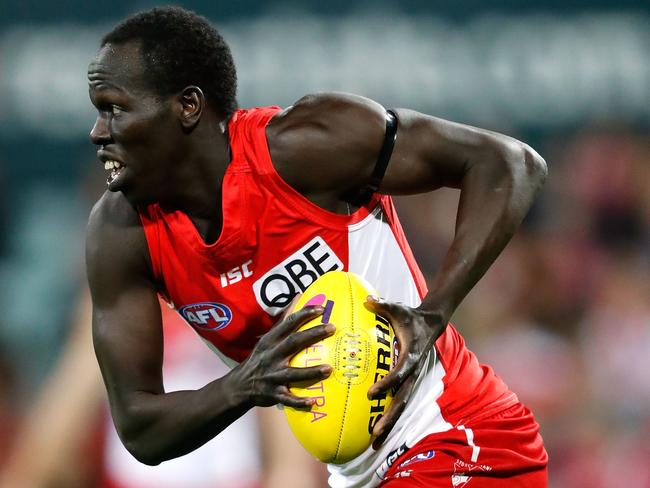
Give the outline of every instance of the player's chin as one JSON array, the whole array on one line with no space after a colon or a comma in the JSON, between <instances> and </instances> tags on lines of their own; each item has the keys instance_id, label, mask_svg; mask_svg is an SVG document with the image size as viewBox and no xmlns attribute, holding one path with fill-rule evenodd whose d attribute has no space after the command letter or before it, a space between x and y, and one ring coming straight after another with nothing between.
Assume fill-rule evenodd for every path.
<instances>
[{"instance_id":1,"label":"player's chin","mask_svg":"<svg viewBox=\"0 0 650 488\"><path fill-rule=\"evenodd\" d=\"M108 190L112 192L122 192L131 203L146 204L156 201L152 191L150 182L144 181L141 176L128 167L123 167L119 173L110 175L107 180Z\"/></svg>"},{"instance_id":2,"label":"player's chin","mask_svg":"<svg viewBox=\"0 0 650 488\"><path fill-rule=\"evenodd\" d=\"M130 171L128 167L121 167L120 169L114 170L109 174L106 181L108 190L112 192L124 191L127 188L130 177Z\"/></svg>"}]
</instances>

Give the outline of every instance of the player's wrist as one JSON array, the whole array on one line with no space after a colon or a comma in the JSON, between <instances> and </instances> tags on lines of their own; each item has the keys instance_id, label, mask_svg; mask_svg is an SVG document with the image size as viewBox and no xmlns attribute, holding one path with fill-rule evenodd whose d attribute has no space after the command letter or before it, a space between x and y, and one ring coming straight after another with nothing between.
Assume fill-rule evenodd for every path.
<instances>
[{"instance_id":1,"label":"player's wrist","mask_svg":"<svg viewBox=\"0 0 650 488\"><path fill-rule=\"evenodd\" d=\"M432 326L440 324L446 324L450 319L455 309L455 306L443 301L427 297L417 309L416 309L423 318L427 324Z\"/></svg>"},{"instance_id":2,"label":"player's wrist","mask_svg":"<svg viewBox=\"0 0 650 488\"><path fill-rule=\"evenodd\" d=\"M230 408L242 409L249 410L255 406L254 396L251 389L246 386L248 383L241 378L242 365L240 364L220 379L223 381L223 389L225 400Z\"/></svg>"}]
</instances>

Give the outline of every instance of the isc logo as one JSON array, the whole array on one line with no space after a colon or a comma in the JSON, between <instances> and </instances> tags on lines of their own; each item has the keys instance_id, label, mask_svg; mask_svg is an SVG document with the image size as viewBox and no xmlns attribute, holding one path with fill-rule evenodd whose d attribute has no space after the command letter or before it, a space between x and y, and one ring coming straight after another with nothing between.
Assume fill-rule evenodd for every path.
<instances>
[{"instance_id":1,"label":"isc logo","mask_svg":"<svg viewBox=\"0 0 650 488\"><path fill-rule=\"evenodd\" d=\"M228 286L242 281L242 279L247 278L253 275L253 271L249 268L252 263L252 259L245 262L245 263L230 270L225 273L220 273L220 279L222 287L224 288Z\"/></svg>"},{"instance_id":2,"label":"isc logo","mask_svg":"<svg viewBox=\"0 0 650 488\"><path fill-rule=\"evenodd\" d=\"M297 294L302 292L320 276L330 271L343 269L343 263L321 237L317 236L301 248L261 277L252 286L259 305L267 312L272 315L277 315L286 307Z\"/></svg>"},{"instance_id":3,"label":"isc logo","mask_svg":"<svg viewBox=\"0 0 650 488\"><path fill-rule=\"evenodd\" d=\"M194 327L206 330L215 331L225 327L232 321L232 312L226 305L213 302L202 302L183 306L177 310L187 322Z\"/></svg>"}]
</instances>

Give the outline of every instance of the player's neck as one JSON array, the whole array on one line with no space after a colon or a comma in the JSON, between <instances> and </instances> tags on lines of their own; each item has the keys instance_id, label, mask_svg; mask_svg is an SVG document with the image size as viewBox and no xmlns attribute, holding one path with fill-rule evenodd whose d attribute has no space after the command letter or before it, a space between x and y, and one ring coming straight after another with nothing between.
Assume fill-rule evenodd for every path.
<instances>
[{"instance_id":1,"label":"player's neck","mask_svg":"<svg viewBox=\"0 0 650 488\"><path fill-rule=\"evenodd\" d=\"M230 161L230 156L228 136L223 126L211 126L192 134L192 139L186 150L183 162L178 165L174 177L173 190L166 201L160 203L182 211L193 219L212 219L217 214L220 218L221 202L220 194L223 178Z\"/></svg>"}]
</instances>

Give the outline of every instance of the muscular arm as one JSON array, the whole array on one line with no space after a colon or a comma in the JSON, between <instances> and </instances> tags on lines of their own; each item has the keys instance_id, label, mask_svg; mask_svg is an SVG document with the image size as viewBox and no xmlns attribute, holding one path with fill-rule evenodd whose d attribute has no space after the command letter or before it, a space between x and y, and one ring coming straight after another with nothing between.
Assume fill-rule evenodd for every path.
<instances>
[{"instance_id":1,"label":"muscular arm","mask_svg":"<svg viewBox=\"0 0 650 488\"><path fill-rule=\"evenodd\" d=\"M523 219L546 178L546 163L531 147L508 136L423 115L407 110L399 110L400 130L393 157L381 190L392 193L408 193L424 191L442 186L461 188L454 239L440 267L429 284L429 292L421 306L442 320L447 321L462 300L487 270L508 242Z\"/></svg>"},{"instance_id":2,"label":"muscular arm","mask_svg":"<svg viewBox=\"0 0 650 488\"><path fill-rule=\"evenodd\" d=\"M440 267L429 284L430 291L417 309L379 299L369 300L368 307L390 319L400 343L400 360L394 370L370 388L369 397L375 397L390 389L397 390L389 410L374 427L375 447L384 439L405 407L428 352L444 330L453 312L501 252L523 219L546 177L546 165L543 159L528 146L507 136L406 110L398 110L399 125L395 147L379 192L391 194L421 193L445 186L461 189L454 239ZM341 202L349 191L361 188L368 183L379 154L385 130L385 111L381 106L364 98L341 94L326 94L307 97L277 117L267 129L270 151L279 173L292 185L315 203L334 211L342 210Z\"/></svg>"},{"instance_id":3,"label":"muscular arm","mask_svg":"<svg viewBox=\"0 0 650 488\"><path fill-rule=\"evenodd\" d=\"M507 136L425 115L400 108L397 112L399 120L396 144L379 192L390 194L410 194L426 192L444 186L461 189L455 236L448 253L430 285L430 290L421 308L447 319L496 258L521 222L546 176L545 161L527 145ZM314 201L335 209L335 200L341 200L346 192L366 185L374 168L383 140L385 128L385 111L380 105L365 98L344 94L322 94L305 97L273 120L267 131L272 158L280 174L293 186Z\"/></svg>"},{"instance_id":4,"label":"muscular arm","mask_svg":"<svg viewBox=\"0 0 650 488\"><path fill-rule=\"evenodd\" d=\"M309 399L298 399L289 395L285 385L292 381L317 380L326 376L322 367L306 368L297 373L286 367L287 358L308 344L328 335L322 326L293 335L292 341L285 337L306 320L317 316L318 310L308 310L290 317L260 340L260 349L256 348L248 359L228 374L198 390L167 393L163 389L162 374L163 343L160 311L155 285L152 281L145 238L137 213L121 194L107 194L96 205L90 217L87 241L87 266L93 304L93 343L109 398L112 415L118 432L127 449L141 462L153 465L192 451L209 440L255 405L269 405L281 402L293 406L304 407L309 405Z\"/></svg>"},{"instance_id":5,"label":"muscular arm","mask_svg":"<svg viewBox=\"0 0 650 488\"><path fill-rule=\"evenodd\" d=\"M106 194L94 209L89 224L87 243L87 257L88 275L93 301L93 341L110 402L111 411L119 434L127 449L141 462L151 464L186 453L206 442L247 410L247 406L235 400L225 384L227 380L218 380L197 391L184 391L165 394L162 381L163 342L160 310L155 287L150 278L144 233L133 208L118 194Z\"/></svg>"}]
</instances>

